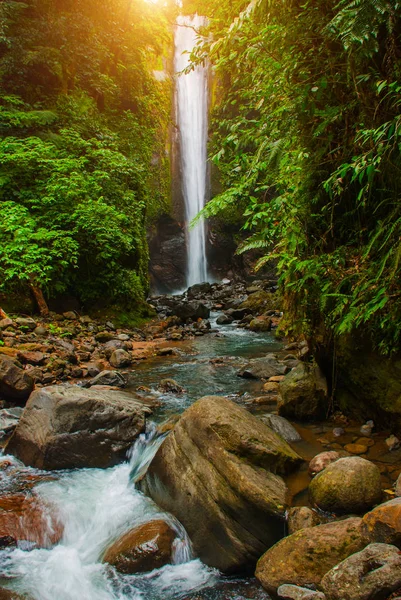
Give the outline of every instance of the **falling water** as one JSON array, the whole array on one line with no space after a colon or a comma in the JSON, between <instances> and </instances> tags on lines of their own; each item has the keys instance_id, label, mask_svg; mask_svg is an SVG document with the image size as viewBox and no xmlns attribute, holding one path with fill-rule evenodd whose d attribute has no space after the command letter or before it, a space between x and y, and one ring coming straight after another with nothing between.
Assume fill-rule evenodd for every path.
<instances>
[{"instance_id":1,"label":"falling water","mask_svg":"<svg viewBox=\"0 0 401 600\"><path fill-rule=\"evenodd\" d=\"M186 219L188 225L204 206L206 201L207 173L208 87L208 75L206 67L199 65L187 74L178 75L176 87L176 105L179 133L183 193L185 201ZM187 269L187 286L208 280L205 237L205 222L201 220L192 228L188 228L187 239L188 264ZM197 43L197 31L205 22L205 18L195 15L194 17L182 16L178 17L175 38L175 72L179 73L186 68L189 62L189 53Z\"/></svg>"},{"instance_id":2,"label":"falling water","mask_svg":"<svg viewBox=\"0 0 401 600\"><path fill-rule=\"evenodd\" d=\"M0 551L0 581L4 577L7 585L35 600L173 600L191 591L212 585L217 578L216 572L193 558L190 541L183 527L174 517L161 511L154 503L135 488L135 481L141 478L163 439L153 427L149 432L139 437L132 450L129 461L109 469L84 469L59 473L59 479L39 484L35 489L38 496L48 505L52 506L64 528L64 533L59 545L49 549L20 546L13 550L8 549ZM102 555L114 540L128 530L153 519L164 519L176 532L172 564L150 572L131 575L122 575L109 565L102 563ZM13 456L7 458L19 465Z\"/></svg>"}]
</instances>

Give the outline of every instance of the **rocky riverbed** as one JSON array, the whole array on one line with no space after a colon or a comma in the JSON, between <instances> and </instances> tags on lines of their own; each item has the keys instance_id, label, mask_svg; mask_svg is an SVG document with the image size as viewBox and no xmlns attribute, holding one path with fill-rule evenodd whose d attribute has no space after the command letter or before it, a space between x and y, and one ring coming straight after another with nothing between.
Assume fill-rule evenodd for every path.
<instances>
[{"instance_id":1,"label":"rocky riverbed","mask_svg":"<svg viewBox=\"0 0 401 600\"><path fill-rule=\"evenodd\" d=\"M338 412L326 418L330 392L325 376L313 361L306 341L289 344L274 335L281 318L280 301L273 281L249 284L201 284L176 297L160 296L149 299L159 316L142 329L119 328L72 312L42 320L14 315L0 322L0 388L4 457L0 464L0 572L14 591L4 591L1 597L69 600L80 581L82 599L153 598L256 598L385 600L401 588L400 550L401 546L401 452L397 437L368 419L359 423ZM69 586L48 582L49 595L43 590L42 578L73 552L75 557ZM256 573L257 580L232 578ZM32 569L43 575L36 582ZM93 533L85 534L87 519ZM80 547L87 534L86 550ZM128 450L131 462L123 462ZM75 497L74 506L65 499Z\"/></svg>"}]
</instances>

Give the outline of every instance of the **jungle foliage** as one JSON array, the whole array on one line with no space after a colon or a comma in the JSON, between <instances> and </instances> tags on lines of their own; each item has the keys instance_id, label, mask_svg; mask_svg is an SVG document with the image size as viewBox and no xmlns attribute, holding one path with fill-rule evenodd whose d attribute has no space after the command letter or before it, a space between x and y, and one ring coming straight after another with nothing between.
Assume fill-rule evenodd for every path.
<instances>
[{"instance_id":1,"label":"jungle foliage","mask_svg":"<svg viewBox=\"0 0 401 600\"><path fill-rule=\"evenodd\" d=\"M148 284L146 226L168 200L169 167L165 151L170 112L170 81L156 80L152 71L163 69L162 59L171 51L171 20L174 9L168 6L158 8L141 0L3 0L0 5L0 289L6 292L25 284L41 288L49 298L66 291L87 305L105 298L110 302L130 302L144 297Z\"/></svg>"},{"instance_id":2,"label":"jungle foliage","mask_svg":"<svg viewBox=\"0 0 401 600\"><path fill-rule=\"evenodd\" d=\"M251 234L239 252L254 248L264 248L265 256L259 262L259 267L273 258L278 261L281 285L286 301L288 330L317 338L321 333L326 338L359 330L369 334L375 346L385 353L400 350L401 339L401 2L391 0L254 0L244 11L231 13L231 23L224 28L218 15L210 20L208 40L192 55L195 62L210 56L216 79L210 157L219 169L223 191L207 205L204 214L210 216L241 204L245 206L245 228Z\"/></svg>"}]
</instances>

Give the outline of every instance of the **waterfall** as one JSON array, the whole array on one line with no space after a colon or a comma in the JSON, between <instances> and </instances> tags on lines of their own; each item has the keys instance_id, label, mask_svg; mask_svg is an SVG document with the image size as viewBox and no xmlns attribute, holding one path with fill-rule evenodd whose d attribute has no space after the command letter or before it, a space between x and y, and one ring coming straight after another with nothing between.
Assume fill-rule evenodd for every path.
<instances>
[{"instance_id":1,"label":"waterfall","mask_svg":"<svg viewBox=\"0 0 401 600\"><path fill-rule=\"evenodd\" d=\"M185 212L187 225L205 205L207 188L208 81L208 73L206 67L199 65L188 74L178 75L176 85L176 111L178 124L182 180L182 188L185 204ZM205 224L202 219L192 228L187 228L187 287L208 280L208 274L206 254L206 243ZM189 52L196 46L198 28L205 24L205 18L195 15L194 17L182 16L178 17L175 35L175 73L179 73L189 64Z\"/></svg>"}]
</instances>

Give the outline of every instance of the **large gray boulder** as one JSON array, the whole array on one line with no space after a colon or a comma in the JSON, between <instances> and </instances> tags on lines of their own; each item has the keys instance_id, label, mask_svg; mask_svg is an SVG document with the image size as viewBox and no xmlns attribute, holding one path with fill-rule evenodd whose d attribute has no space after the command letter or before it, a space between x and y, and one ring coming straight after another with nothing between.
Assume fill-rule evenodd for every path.
<instances>
[{"instance_id":1,"label":"large gray boulder","mask_svg":"<svg viewBox=\"0 0 401 600\"><path fill-rule=\"evenodd\" d=\"M237 374L241 377L255 379L268 379L271 377L281 375L285 375L289 370L287 366L278 360L277 356L273 354L269 354L265 357L250 360L246 367Z\"/></svg>"},{"instance_id":2,"label":"large gray boulder","mask_svg":"<svg viewBox=\"0 0 401 600\"><path fill-rule=\"evenodd\" d=\"M399 589L401 585L401 553L395 546L379 543L371 544L361 551L351 556L336 566L326 574L322 580L321 585L327 597L331 600L386 600L391 593Z\"/></svg>"},{"instance_id":3,"label":"large gray boulder","mask_svg":"<svg viewBox=\"0 0 401 600\"><path fill-rule=\"evenodd\" d=\"M7 399L18 401L26 400L34 389L34 381L20 366L10 359L5 357L0 357L0 395Z\"/></svg>"},{"instance_id":4,"label":"large gray boulder","mask_svg":"<svg viewBox=\"0 0 401 600\"><path fill-rule=\"evenodd\" d=\"M200 399L186 411L162 445L153 460L143 483L143 488L163 509L172 513L181 521L187 530L197 554L205 563L226 572L238 572L252 569L260 555L283 535L287 490L284 480L280 477L298 465L302 461L288 444L258 419L242 408L225 398L211 396Z\"/></svg>"},{"instance_id":5,"label":"large gray boulder","mask_svg":"<svg viewBox=\"0 0 401 600\"><path fill-rule=\"evenodd\" d=\"M129 393L111 390L87 389L71 385L55 385L35 391L30 397L17 427L6 447L6 452L14 455L27 465L42 469L56 469L94 467L109 467L123 460L135 439L145 428L145 418L150 409L135 401Z\"/></svg>"},{"instance_id":6,"label":"large gray boulder","mask_svg":"<svg viewBox=\"0 0 401 600\"><path fill-rule=\"evenodd\" d=\"M323 373L316 364L299 363L280 383L280 394L278 402L278 411L281 416L302 420L319 419L324 417L327 409L328 393L327 382Z\"/></svg>"}]
</instances>

